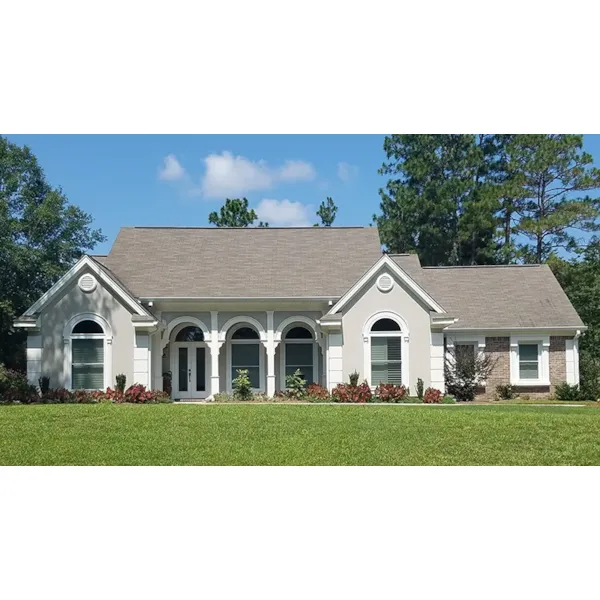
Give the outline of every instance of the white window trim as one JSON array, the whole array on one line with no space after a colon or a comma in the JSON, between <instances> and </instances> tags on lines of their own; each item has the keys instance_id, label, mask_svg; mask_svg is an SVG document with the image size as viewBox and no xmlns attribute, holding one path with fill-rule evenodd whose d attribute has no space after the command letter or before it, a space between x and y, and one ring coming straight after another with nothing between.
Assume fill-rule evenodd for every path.
<instances>
[{"instance_id":1,"label":"white window trim","mask_svg":"<svg viewBox=\"0 0 600 600\"><path fill-rule=\"evenodd\" d=\"M550 386L549 350L550 344L550 335L522 334L524 335L510 335L510 384L525 387ZM538 379L520 379L519 368L519 343L528 344L537 344L538 348Z\"/></svg>"},{"instance_id":2,"label":"white window trim","mask_svg":"<svg viewBox=\"0 0 600 600\"><path fill-rule=\"evenodd\" d=\"M396 313L388 311L385 311L376 313L367 319L363 328L362 336L363 336L363 376L369 383L371 389L375 389L371 381L371 337L400 337L402 341L401 346L401 369L402 385L408 388L410 387L409 366L409 346L410 336L408 326L406 322L401 316ZM375 322L381 319L390 319L396 322L400 328L400 332L371 332L371 329Z\"/></svg>"},{"instance_id":3,"label":"white window trim","mask_svg":"<svg viewBox=\"0 0 600 600\"><path fill-rule=\"evenodd\" d=\"M252 327L255 321L253 318L251 322L239 321L234 325L227 328L226 353L227 371L226 375L227 389L229 393L233 393L232 362L232 345L257 344L259 347L259 378L260 386L257 388L252 388L253 392L258 393L265 393L265 376L264 343L260 331L257 332L259 337L253 340L231 340L233 334L239 329L246 327L256 329L256 327Z\"/></svg>"},{"instance_id":4,"label":"white window trim","mask_svg":"<svg viewBox=\"0 0 600 600\"><path fill-rule=\"evenodd\" d=\"M104 381L104 389L112 386L112 349L113 343L112 329L106 319L100 315L93 313L81 313L68 320L63 329L63 376L65 388L72 391L72 340L77 339L104 339L104 363L103 367ZM103 328L104 334L72 334L73 329L79 322L89 320L97 323Z\"/></svg>"},{"instance_id":5,"label":"white window trim","mask_svg":"<svg viewBox=\"0 0 600 600\"><path fill-rule=\"evenodd\" d=\"M286 353L288 344L307 344L312 343L312 360L313 378L316 383L319 383L318 358L318 345L314 329L311 336L311 340L307 338L303 339L286 339L287 332L286 334L280 333L282 344L280 355L280 388L285 391L287 389L286 382L285 367L286 369ZM298 326L300 327L303 325L299 322L288 325L288 331ZM309 331L311 330L307 327L303 327Z\"/></svg>"}]
</instances>

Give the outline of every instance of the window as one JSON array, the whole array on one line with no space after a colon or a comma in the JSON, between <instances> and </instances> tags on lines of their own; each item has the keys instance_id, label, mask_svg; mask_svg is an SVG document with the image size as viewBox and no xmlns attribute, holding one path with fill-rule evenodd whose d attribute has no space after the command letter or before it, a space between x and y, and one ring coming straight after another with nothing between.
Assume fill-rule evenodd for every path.
<instances>
[{"instance_id":1,"label":"window","mask_svg":"<svg viewBox=\"0 0 600 600\"><path fill-rule=\"evenodd\" d=\"M518 347L519 365L519 378L523 380L535 380L539 379L539 362L538 343L520 343Z\"/></svg>"},{"instance_id":2,"label":"window","mask_svg":"<svg viewBox=\"0 0 600 600\"><path fill-rule=\"evenodd\" d=\"M252 327L242 326L235 330L231 338L231 376L232 382L238 375L238 370L248 370L248 374L251 384L254 389L261 389L260 380L260 345L258 333Z\"/></svg>"},{"instance_id":3,"label":"window","mask_svg":"<svg viewBox=\"0 0 600 600\"><path fill-rule=\"evenodd\" d=\"M315 372L314 361L316 348L314 342L313 336L309 330L304 327L294 327L286 334L284 343L285 361L285 369L284 373L285 377L294 373L299 369L304 380L308 383L313 383L315 379Z\"/></svg>"},{"instance_id":4,"label":"window","mask_svg":"<svg viewBox=\"0 0 600 600\"><path fill-rule=\"evenodd\" d=\"M71 338L71 389L104 389L104 368L105 340L104 331L99 323L89 320L82 320L73 327Z\"/></svg>"},{"instance_id":5,"label":"window","mask_svg":"<svg viewBox=\"0 0 600 600\"><path fill-rule=\"evenodd\" d=\"M371 386L376 386L382 383L398 385L402 383L402 333L397 322L388 318L383 318L375 322L371 328L370 337L370 348Z\"/></svg>"},{"instance_id":6,"label":"window","mask_svg":"<svg viewBox=\"0 0 600 600\"><path fill-rule=\"evenodd\" d=\"M534 336L526 334L520 334L510 336L510 383L519 386L550 386L550 371L549 358L550 336Z\"/></svg>"},{"instance_id":7,"label":"window","mask_svg":"<svg viewBox=\"0 0 600 600\"><path fill-rule=\"evenodd\" d=\"M176 342L200 342L204 340L204 336L202 331L199 327L195 326L187 326L180 330L175 339Z\"/></svg>"},{"instance_id":8,"label":"window","mask_svg":"<svg viewBox=\"0 0 600 600\"><path fill-rule=\"evenodd\" d=\"M466 364L462 361L469 361L473 364L475 362L476 350L476 345L473 343L456 343L454 347L455 348L454 352L458 364Z\"/></svg>"}]
</instances>

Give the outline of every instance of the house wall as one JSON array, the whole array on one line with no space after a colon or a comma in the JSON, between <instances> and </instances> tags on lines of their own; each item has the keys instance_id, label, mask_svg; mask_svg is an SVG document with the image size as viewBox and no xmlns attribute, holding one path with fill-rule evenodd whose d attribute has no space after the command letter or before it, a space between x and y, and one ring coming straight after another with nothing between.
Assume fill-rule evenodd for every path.
<instances>
[{"instance_id":1,"label":"house wall","mask_svg":"<svg viewBox=\"0 0 600 600\"><path fill-rule=\"evenodd\" d=\"M111 325L113 337L112 348L112 371L113 381L116 374L124 373L129 383L133 383L134 343L134 330L131 319L131 312L98 280L94 291L87 293L79 289L77 277L63 295L56 299L46 307L41 315L41 326L40 330L42 347L41 358L41 366L42 374L50 376L50 387L62 387L66 385L63 370L64 355L63 334L65 323L74 316L81 313L95 313L104 317Z\"/></svg>"},{"instance_id":2,"label":"house wall","mask_svg":"<svg viewBox=\"0 0 600 600\"><path fill-rule=\"evenodd\" d=\"M555 386L567 380L567 340L572 340L572 337L568 338L564 336L550 336L549 357L549 364L550 386L520 386L516 388L520 394L527 395L533 398L543 398L554 393ZM485 350L496 363L493 370L486 383L486 387L478 395L479 399L493 400L496 395L496 386L510 384L510 336L487 336Z\"/></svg>"},{"instance_id":3,"label":"house wall","mask_svg":"<svg viewBox=\"0 0 600 600\"><path fill-rule=\"evenodd\" d=\"M219 304L195 303L184 310L179 310L184 307L174 305L178 310L170 310L170 306L163 302L161 305L160 320L168 326L172 321L181 317L188 317L200 320L210 332L211 328L211 310L218 312L217 319L219 333L230 319L245 316L256 320L266 333L268 327L267 316L267 310L274 310L273 324L274 332L287 318L300 317L307 317L315 322L323 315L323 311L298 309L275 310L274 306L265 303L265 310L244 310L243 303L234 310L219 310ZM221 347L218 360L219 368L219 385L221 391L226 391L228 384L228 346L225 342ZM275 380L276 390L280 390L284 383L280 374L280 360L282 349L282 342L277 347L275 353ZM171 371L170 354L170 348L167 344L160 362L163 372ZM317 353L319 377L320 381L324 381L324 364L319 347ZM264 368L265 387L268 368L266 350L261 343L261 352ZM202 307L206 310L192 310L197 307ZM255 308L255 303L248 305ZM298 325L304 325L300 321Z\"/></svg>"},{"instance_id":4,"label":"house wall","mask_svg":"<svg viewBox=\"0 0 600 600\"><path fill-rule=\"evenodd\" d=\"M426 388L431 383L431 331L429 310L390 273L396 283L389 292L381 292L376 285L377 278L385 271L381 271L366 284L365 292L345 308L342 319L343 333L343 365L342 370L344 379L347 383L350 373L356 370L364 377L365 345L363 338L363 329L367 320L377 312L388 311L398 314L406 323L409 329L408 355L409 363L409 385L411 392L415 391L418 377L422 379Z\"/></svg>"}]
</instances>

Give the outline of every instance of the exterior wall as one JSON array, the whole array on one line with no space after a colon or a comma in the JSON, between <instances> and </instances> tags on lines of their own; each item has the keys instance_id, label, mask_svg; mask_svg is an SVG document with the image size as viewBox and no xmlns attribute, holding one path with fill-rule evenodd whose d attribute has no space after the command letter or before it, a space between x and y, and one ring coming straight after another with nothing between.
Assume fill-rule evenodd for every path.
<instances>
[{"instance_id":1,"label":"exterior wall","mask_svg":"<svg viewBox=\"0 0 600 600\"><path fill-rule=\"evenodd\" d=\"M133 382L134 344L134 330L131 319L131 311L108 291L99 280L94 291L87 293L80 290L77 284L78 277L68 288L64 294L45 308L41 316L41 326L40 330L42 346L41 360L42 374L50 376L50 387L61 387L66 385L63 370L64 357L63 338L63 330L66 322L75 315L82 313L95 313L104 317L111 325L113 337L112 346L112 368L113 380L116 375L122 373L126 374L128 385Z\"/></svg>"},{"instance_id":2,"label":"exterior wall","mask_svg":"<svg viewBox=\"0 0 600 600\"><path fill-rule=\"evenodd\" d=\"M554 393L555 386L567 380L567 356L566 352L567 342L571 339L561 336L550 336L549 361L550 386L522 386L516 387L519 393L535 398L543 398ZM510 337L505 337L486 337L486 343L485 350L493 359L497 361L494 370L488 378L485 389L482 389L479 398L492 401L495 397L496 386L510 383Z\"/></svg>"},{"instance_id":3,"label":"exterior wall","mask_svg":"<svg viewBox=\"0 0 600 600\"><path fill-rule=\"evenodd\" d=\"M363 338L363 329L367 320L376 313L383 311L389 311L397 314L403 318L409 329L408 351L409 355L409 379L408 384L413 394L418 378L423 380L425 388L431 384L431 331L429 309L416 298L390 273L396 283L389 292L381 292L376 285L377 277L384 271L380 271L367 285L364 293L344 309L342 320L343 326L343 380L347 381L350 374L355 370L361 373L361 380L364 373L364 362L365 344Z\"/></svg>"}]
</instances>

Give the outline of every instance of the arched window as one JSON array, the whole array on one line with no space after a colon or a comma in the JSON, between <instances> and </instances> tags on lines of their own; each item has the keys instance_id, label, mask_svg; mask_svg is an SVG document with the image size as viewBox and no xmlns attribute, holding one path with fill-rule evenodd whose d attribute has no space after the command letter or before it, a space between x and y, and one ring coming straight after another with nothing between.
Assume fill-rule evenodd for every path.
<instances>
[{"instance_id":1,"label":"arched window","mask_svg":"<svg viewBox=\"0 0 600 600\"><path fill-rule=\"evenodd\" d=\"M261 389L261 346L259 334L255 329L246 325L241 325L233 330L230 341L231 349L231 381L237 378L239 370L247 370L252 387L257 390Z\"/></svg>"},{"instance_id":2,"label":"arched window","mask_svg":"<svg viewBox=\"0 0 600 600\"><path fill-rule=\"evenodd\" d=\"M311 383L315 382L316 370L316 348L314 337L308 329L302 326L293 326L287 333L284 338L284 360L285 364L284 375L286 377L294 373L299 370L307 383ZM285 378L282 384L285 385Z\"/></svg>"},{"instance_id":3,"label":"arched window","mask_svg":"<svg viewBox=\"0 0 600 600\"><path fill-rule=\"evenodd\" d=\"M73 327L70 340L71 352L71 389L82 389L95 390L104 389L105 385L105 332L101 325L95 321L89 320L82 320Z\"/></svg>"},{"instance_id":4,"label":"arched window","mask_svg":"<svg viewBox=\"0 0 600 600\"><path fill-rule=\"evenodd\" d=\"M178 342L199 342L204 341L204 336L203 332L199 327L195 326L186 326L179 331L176 336L175 341Z\"/></svg>"},{"instance_id":5,"label":"arched window","mask_svg":"<svg viewBox=\"0 0 600 600\"><path fill-rule=\"evenodd\" d=\"M372 325L369 333L370 341L370 365L371 375L370 382L371 386L376 386L381 383L398 385L403 383L402 372L402 332L399 324L391 318L381 318Z\"/></svg>"}]
</instances>

